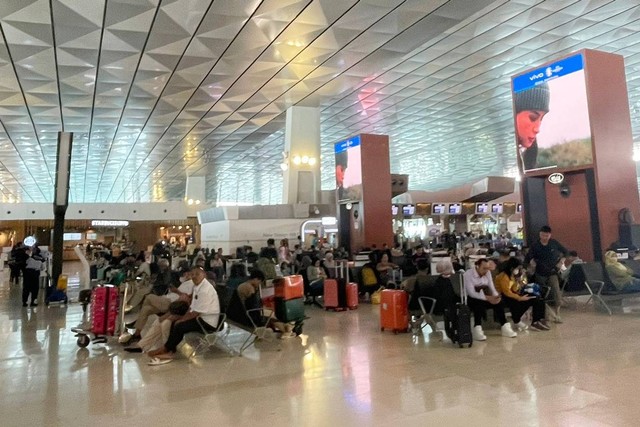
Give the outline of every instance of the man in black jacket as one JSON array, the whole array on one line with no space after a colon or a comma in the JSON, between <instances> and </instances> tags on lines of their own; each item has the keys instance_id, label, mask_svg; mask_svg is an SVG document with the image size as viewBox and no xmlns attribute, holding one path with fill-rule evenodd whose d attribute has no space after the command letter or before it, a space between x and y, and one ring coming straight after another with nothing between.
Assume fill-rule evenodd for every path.
<instances>
[{"instance_id":1,"label":"man in black jacket","mask_svg":"<svg viewBox=\"0 0 640 427\"><path fill-rule=\"evenodd\" d=\"M535 279L538 284L550 286L553 295L553 299L557 306L563 305L559 281L558 266L561 263L568 252L566 248L560 244L557 240L551 238L551 228L546 225L540 228L539 239L531 247L525 258L525 264L532 262L535 267Z\"/></svg>"}]
</instances>

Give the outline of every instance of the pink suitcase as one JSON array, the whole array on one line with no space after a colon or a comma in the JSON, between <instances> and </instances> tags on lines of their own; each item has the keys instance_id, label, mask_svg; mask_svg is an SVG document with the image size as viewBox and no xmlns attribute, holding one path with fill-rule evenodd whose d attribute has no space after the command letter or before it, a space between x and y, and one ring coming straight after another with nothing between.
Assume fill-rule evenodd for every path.
<instances>
[{"instance_id":1,"label":"pink suitcase","mask_svg":"<svg viewBox=\"0 0 640 427\"><path fill-rule=\"evenodd\" d=\"M97 335L114 335L116 328L119 309L119 299L118 288L111 286L100 286L93 289L91 304L91 332Z\"/></svg>"},{"instance_id":2,"label":"pink suitcase","mask_svg":"<svg viewBox=\"0 0 640 427\"><path fill-rule=\"evenodd\" d=\"M380 314L381 330L390 329L395 333L402 332L408 332L409 328L408 295L404 290L396 290L384 289L381 294Z\"/></svg>"}]
</instances>

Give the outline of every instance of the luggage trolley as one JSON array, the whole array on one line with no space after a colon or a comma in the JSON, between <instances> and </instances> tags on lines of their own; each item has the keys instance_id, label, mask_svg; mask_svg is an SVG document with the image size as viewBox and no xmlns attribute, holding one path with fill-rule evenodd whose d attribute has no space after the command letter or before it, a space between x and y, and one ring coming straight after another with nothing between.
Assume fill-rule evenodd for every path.
<instances>
[{"instance_id":1,"label":"luggage trolley","mask_svg":"<svg viewBox=\"0 0 640 427\"><path fill-rule=\"evenodd\" d=\"M82 348L86 347L91 343L97 344L107 342L108 337L117 335L123 330L124 322L124 310L123 305L127 299L128 286L125 286L124 294L121 302L120 297L120 289L116 286L108 284L95 287L91 293L90 312L90 324L88 329L83 328L72 328L72 332L76 333L77 341L77 345Z\"/></svg>"}]
</instances>

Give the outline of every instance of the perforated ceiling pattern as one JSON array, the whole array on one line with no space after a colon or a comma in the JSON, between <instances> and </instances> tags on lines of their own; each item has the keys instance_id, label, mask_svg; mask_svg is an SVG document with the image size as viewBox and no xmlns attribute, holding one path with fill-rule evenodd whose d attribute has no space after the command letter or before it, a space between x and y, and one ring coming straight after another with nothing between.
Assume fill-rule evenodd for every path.
<instances>
[{"instance_id":1,"label":"perforated ceiling pattern","mask_svg":"<svg viewBox=\"0 0 640 427\"><path fill-rule=\"evenodd\" d=\"M636 0L473 0L303 0L20 0L0 2L0 196L3 201L43 202L52 200L56 151L56 133L61 129L74 132L70 199L75 202L140 202L182 199L186 174L207 175L209 201L256 203L281 202L284 113L291 105L317 106L321 109L323 189L333 187L332 143L358 132L390 134L392 172L411 174L412 189L441 189L489 175L516 174L509 77L518 71L582 48L595 48L625 56L635 141L640 143L640 6Z\"/></svg>"}]
</instances>

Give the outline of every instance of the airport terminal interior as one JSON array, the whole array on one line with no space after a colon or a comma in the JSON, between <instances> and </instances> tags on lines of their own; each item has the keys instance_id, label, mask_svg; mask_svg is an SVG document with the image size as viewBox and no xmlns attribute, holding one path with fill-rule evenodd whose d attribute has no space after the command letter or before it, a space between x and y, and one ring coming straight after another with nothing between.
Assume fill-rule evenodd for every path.
<instances>
[{"instance_id":1,"label":"airport terminal interior","mask_svg":"<svg viewBox=\"0 0 640 427\"><path fill-rule=\"evenodd\" d=\"M387 426L392 425L505 426L637 426L640 414L636 393L640 369L640 227L633 218L640 218L640 4L635 0L0 0L0 410L2 426L167 425ZM443 284L429 314L418 276L426 270L431 289ZM516 286L515 302L532 302L518 323L519 304L510 306L505 321L499 315ZM561 243L547 272L543 256L549 235ZM248 303L272 320L268 327L256 327ZM492 277L502 296L470 282ZM454 302L470 293L472 315ZM479 299L491 307L483 318L475 317ZM211 326L204 321L223 311L227 320ZM239 304L241 320L233 317L232 304ZM617 271L631 284L618 284ZM197 330L175 335L194 323ZM528 137L520 126L530 121Z\"/></svg>"}]
</instances>

